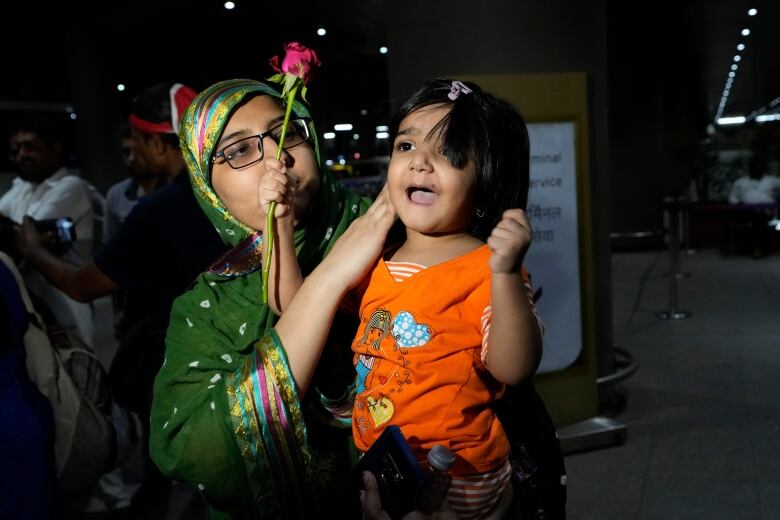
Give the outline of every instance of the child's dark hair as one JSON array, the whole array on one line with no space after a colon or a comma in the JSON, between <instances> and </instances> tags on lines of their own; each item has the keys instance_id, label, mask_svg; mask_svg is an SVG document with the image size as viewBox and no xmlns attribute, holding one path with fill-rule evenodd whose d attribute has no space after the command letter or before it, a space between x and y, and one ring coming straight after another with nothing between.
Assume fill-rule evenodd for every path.
<instances>
[{"instance_id":1,"label":"child's dark hair","mask_svg":"<svg viewBox=\"0 0 780 520\"><path fill-rule=\"evenodd\" d=\"M460 170L472 159L475 165L476 183L473 198L474 208L477 213L472 219L471 234L485 241L505 210L513 208L526 208L529 183L529 137L524 119L512 105L484 91L474 83L464 82L473 92L467 94L462 91L454 102L448 97L453 85L453 79L435 79L427 82L408 99L395 113L390 123L390 135L393 140L397 134L401 121L411 113L424 107L443 104L453 108L432 130L431 134L441 134L442 152L453 166Z\"/></svg>"}]
</instances>

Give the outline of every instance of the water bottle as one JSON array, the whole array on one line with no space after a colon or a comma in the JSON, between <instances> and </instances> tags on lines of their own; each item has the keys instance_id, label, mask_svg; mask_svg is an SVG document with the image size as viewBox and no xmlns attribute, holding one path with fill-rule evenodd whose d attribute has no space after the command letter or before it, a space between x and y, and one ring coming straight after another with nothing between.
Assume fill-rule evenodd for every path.
<instances>
[{"instance_id":1,"label":"water bottle","mask_svg":"<svg viewBox=\"0 0 780 520\"><path fill-rule=\"evenodd\" d=\"M434 445L428 453L427 456L429 467L426 473L422 488L416 499L416 509L427 515L431 514L438 509L445 497L451 483L452 478L448 472L455 459L454 455L450 450L443 446L439 445Z\"/></svg>"}]
</instances>

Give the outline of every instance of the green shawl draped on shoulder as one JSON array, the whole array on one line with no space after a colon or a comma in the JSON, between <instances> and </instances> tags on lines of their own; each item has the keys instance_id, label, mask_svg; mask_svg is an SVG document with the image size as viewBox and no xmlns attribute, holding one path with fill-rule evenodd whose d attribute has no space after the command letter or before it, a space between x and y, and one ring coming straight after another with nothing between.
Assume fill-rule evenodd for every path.
<instances>
[{"instance_id":1,"label":"green shawl draped on shoulder","mask_svg":"<svg viewBox=\"0 0 780 520\"><path fill-rule=\"evenodd\" d=\"M199 94L183 115L179 135L196 199L225 242L235 247L197 279L192 287L175 301L167 334L165 362L155 381L150 448L153 460L166 475L192 483L205 495L215 517L246 518L304 517L311 504L311 468L315 466L301 403L281 343L273 330L274 314L261 301L261 278L260 261L261 235L236 220L222 203L211 186L210 165L215 146L232 111L250 96L279 94L261 81L231 80L214 85ZM306 220L295 233L296 250L304 274L314 268L349 224L367 209L369 202L345 190L321 166L321 188ZM298 116L309 116L306 106L296 102L293 109ZM317 160L321 164L316 132L311 127Z\"/></svg>"}]
</instances>

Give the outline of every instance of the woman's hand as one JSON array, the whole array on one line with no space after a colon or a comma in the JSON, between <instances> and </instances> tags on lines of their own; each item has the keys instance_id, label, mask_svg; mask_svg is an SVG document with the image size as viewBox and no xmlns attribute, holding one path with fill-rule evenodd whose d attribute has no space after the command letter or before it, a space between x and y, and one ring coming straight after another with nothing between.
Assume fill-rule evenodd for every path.
<instances>
[{"instance_id":1,"label":"woman's hand","mask_svg":"<svg viewBox=\"0 0 780 520\"><path fill-rule=\"evenodd\" d=\"M358 284L368 272L383 251L387 235L397 216L385 186L364 215L355 220L336 242L328 255L323 261L318 268L326 269L339 279L345 281L350 289Z\"/></svg>"},{"instance_id":2,"label":"woman's hand","mask_svg":"<svg viewBox=\"0 0 780 520\"><path fill-rule=\"evenodd\" d=\"M262 164L264 171L259 183L259 197L261 206L266 216L270 210L270 206L273 201L277 203L274 214L277 219L288 218L293 218L293 207L295 196L295 188L294 183L287 174L287 167L282 161L278 160L273 157L268 156L263 159Z\"/></svg>"},{"instance_id":3,"label":"woman's hand","mask_svg":"<svg viewBox=\"0 0 780 520\"><path fill-rule=\"evenodd\" d=\"M519 273L522 263L531 243L532 235L531 226L524 211L517 208L508 210L503 213L502 218L492 231L487 243L492 253L488 263L492 272L504 274Z\"/></svg>"}]
</instances>

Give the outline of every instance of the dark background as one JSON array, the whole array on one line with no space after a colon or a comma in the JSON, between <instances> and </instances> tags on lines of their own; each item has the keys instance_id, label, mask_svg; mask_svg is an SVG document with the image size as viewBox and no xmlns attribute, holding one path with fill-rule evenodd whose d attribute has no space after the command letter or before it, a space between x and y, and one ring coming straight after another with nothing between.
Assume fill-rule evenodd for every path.
<instances>
[{"instance_id":1,"label":"dark background","mask_svg":"<svg viewBox=\"0 0 780 520\"><path fill-rule=\"evenodd\" d=\"M84 176L102 190L123 176L118 146L119 124L126 116L130 100L138 91L159 81L176 80L200 89L216 81L236 77L270 77L269 57L282 52L282 43L295 40L316 48L324 65L310 86L310 99L321 134L337 123L352 123L355 129L325 143L324 154L341 176L381 175L390 144L375 138L375 126L386 123L391 109L427 78L446 75L583 72L588 76L592 252L598 309L597 343L606 356L611 355L610 238L613 234L663 229L663 197L689 192L691 185L715 171L712 166L726 154L750 155L759 145L777 156L780 122L723 127L712 124L738 43L747 44L723 115L748 115L769 105L780 93L780 42L776 27L780 19L780 2L769 0L690 0L635 3L615 0L387 0L340 0L324 2L265 2L237 0L235 10L224 10L223 0L203 1L159 0L102 2L30 2L2 5L0 38L3 68L0 84L0 116L4 127L20 112L33 110L74 111L77 117L72 121L76 158ZM611 373L610 358L599 361L599 373ZM315 33L322 25L328 32L323 38ZM751 30L750 37L739 36L743 27ZM749 8L758 8L758 16L748 17ZM383 44L390 48L388 55L378 53ZM740 163L728 175L742 174ZM127 86L123 93L115 88L120 82Z\"/></svg>"},{"instance_id":2,"label":"dark background","mask_svg":"<svg viewBox=\"0 0 780 520\"><path fill-rule=\"evenodd\" d=\"M392 82L401 97L436 67L421 48L419 71L391 80L387 61L393 59L393 47L412 46L433 34L459 41L473 37L468 24L496 27L477 29L496 43L483 58L488 67L499 64L508 39L523 40L522 29L512 34L516 19L539 16L541 10L556 10L549 19L540 19L541 30L554 30L544 24L585 25L598 21L603 47L584 40L581 46L537 45L524 58L524 72L546 70L547 64L581 60L604 53L604 77L593 80L606 82L611 163L620 165L633 140L642 140L656 167L676 172L662 183L662 191L673 191L688 181L691 158L714 117L737 44L746 43L724 115L750 114L780 95L780 42L775 29L780 18L780 3L768 0L695 0L641 4L615 1L597 2L485 1L478 3L460 1L419 3L361 0L270 2L238 0L234 10L225 10L223 1L140 0L95 3L64 1L4 3L0 39L4 68L0 84L3 124L21 111L72 107L78 118L75 123L77 149L84 156L86 147L108 148L116 137L115 124L125 117L131 98L140 90L158 81L176 80L200 89L216 81L232 77L264 78L272 74L267 59L282 52L282 43L295 40L317 49L323 64L310 89L310 99L322 133L338 122L351 122L356 129L327 144L334 161L343 156L350 162L356 150L364 158L386 153L388 144L374 140L374 126L385 123L394 102L390 96ZM118 154L106 150L104 158L82 164L86 176L102 187L117 177L94 169L118 168ZM729 128L721 132L726 139L738 137L739 129ZM464 24L454 26L447 18L460 12ZM383 44L392 48L387 56L377 52ZM743 27L751 28L751 36L739 36ZM746 13L752 6L760 12L753 18ZM326 27L325 37L315 34L318 27ZM350 139L353 132L362 136L358 143ZM123 93L115 89L119 82L127 87ZM653 129L654 139L647 139L647 129Z\"/></svg>"}]
</instances>

